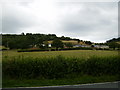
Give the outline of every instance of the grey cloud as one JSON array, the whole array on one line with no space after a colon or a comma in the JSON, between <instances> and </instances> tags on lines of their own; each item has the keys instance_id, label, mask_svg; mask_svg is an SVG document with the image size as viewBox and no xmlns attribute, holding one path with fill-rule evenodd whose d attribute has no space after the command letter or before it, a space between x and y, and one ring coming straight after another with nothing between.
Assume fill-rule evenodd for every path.
<instances>
[{"instance_id":1,"label":"grey cloud","mask_svg":"<svg viewBox=\"0 0 120 90\"><path fill-rule=\"evenodd\" d=\"M24 27L28 24L26 23L24 23L22 19L21 21L19 18L12 16L14 17L10 16L12 17L3 17L2 20L3 18L2 23L2 27L3 33L17 33L18 32L20 28Z\"/></svg>"},{"instance_id":2,"label":"grey cloud","mask_svg":"<svg viewBox=\"0 0 120 90\"><path fill-rule=\"evenodd\" d=\"M16 7L14 4L10 4L12 5L6 6L3 7L2 18L2 33L21 33L22 29L26 28L30 27L29 28L34 25L35 25L35 19L37 19L33 17L35 16L32 16L30 12L29 14L27 10L26 12L22 10L24 8L20 8L22 7L16 5Z\"/></svg>"},{"instance_id":3,"label":"grey cloud","mask_svg":"<svg viewBox=\"0 0 120 90\"><path fill-rule=\"evenodd\" d=\"M93 28L92 29L91 25L87 25L79 23L67 23L65 24L64 22L64 28L63 26L64 31L68 32L79 33L82 35L84 35L90 33L90 32Z\"/></svg>"},{"instance_id":4,"label":"grey cloud","mask_svg":"<svg viewBox=\"0 0 120 90\"><path fill-rule=\"evenodd\" d=\"M34 4L30 3L32 2L32 0L30 1L20 2L16 5L11 6L4 9L2 21L3 33L17 33L22 31L23 30L26 32L30 30L36 33L35 31L46 33L48 28L49 33L54 33L60 35L60 31L65 36L75 37L93 41L102 41L112 37L115 37L117 34L117 3L112 2L110 3L101 2L97 3L93 2L89 3L79 3L81 2L73 3L60 3L60 5L59 6L57 2L56 9L58 15L53 19L48 19L51 17L47 10L47 6L46 8L45 11L39 7L40 0L38 0L38 3L37 3L37 0ZM51 22L55 23L53 22L56 21L56 23L52 26ZM54 19L56 18L59 21L55 20ZM36 4L36 3L39 5L37 7ZM48 18L47 16L46 14L48 14ZM45 15L42 14L45 13ZM53 31L51 30L54 29ZM41 24L41 28L40 26Z\"/></svg>"},{"instance_id":5,"label":"grey cloud","mask_svg":"<svg viewBox=\"0 0 120 90\"><path fill-rule=\"evenodd\" d=\"M78 13L74 13L67 15L63 19L61 23L63 23L62 26L63 24L62 28L64 32L65 31L71 33L76 33L77 36L87 37L95 40L95 36L97 40L98 39L105 39L116 35L117 32L118 34L117 29L117 25L116 25L117 23L117 3L83 3L82 5L84 6L83 10L78 10ZM113 35L111 34L115 34L115 35ZM116 14L114 14L115 12ZM69 6L68 7L69 9ZM75 34L74 35L75 37ZM107 34L109 35L106 35Z\"/></svg>"}]
</instances>

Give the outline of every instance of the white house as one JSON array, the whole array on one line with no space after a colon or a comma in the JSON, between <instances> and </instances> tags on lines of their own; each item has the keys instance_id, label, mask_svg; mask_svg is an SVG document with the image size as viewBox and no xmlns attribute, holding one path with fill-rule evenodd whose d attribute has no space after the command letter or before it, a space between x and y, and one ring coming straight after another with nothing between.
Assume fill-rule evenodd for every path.
<instances>
[{"instance_id":1,"label":"white house","mask_svg":"<svg viewBox=\"0 0 120 90\"><path fill-rule=\"evenodd\" d=\"M48 45L48 47L51 47L52 46L50 42Z\"/></svg>"}]
</instances>

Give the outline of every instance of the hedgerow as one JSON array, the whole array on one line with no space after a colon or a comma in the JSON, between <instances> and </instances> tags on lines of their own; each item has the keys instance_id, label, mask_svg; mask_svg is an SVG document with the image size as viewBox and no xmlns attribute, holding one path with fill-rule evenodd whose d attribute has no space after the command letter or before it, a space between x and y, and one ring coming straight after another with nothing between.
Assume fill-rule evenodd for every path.
<instances>
[{"instance_id":1,"label":"hedgerow","mask_svg":"<svg viewBox=\"0 0 120 90\"><path fill-rule=\"evenodd\" d=\"M2 63L2 71L3 77L20 78L38 78L36 77L42 78L46 78L50 79L57 78L64 78L68 75L70 74L87 75L99 76L102 75L115 75L120 74L119 66L120 64L120 58L119 56L103 57L97 57L93 56L86 59L78 58L72 57L74 58L66 58L62 56L59 56L47 58L48 57L40 58L34 58L26 57L20 56L22 57L15 57L10 59L4 58L4 59Z\"/></svg>"}]
</instances>

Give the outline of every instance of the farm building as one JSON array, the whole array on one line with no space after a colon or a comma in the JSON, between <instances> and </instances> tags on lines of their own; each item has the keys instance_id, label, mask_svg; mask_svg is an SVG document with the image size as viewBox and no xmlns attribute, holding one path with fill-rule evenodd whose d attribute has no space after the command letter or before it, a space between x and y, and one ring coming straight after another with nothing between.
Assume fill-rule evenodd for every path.
<instances>
[{"instance_id":1,"label":"farm building","mask_svg":"<svg viewBox=\"0 0 120 90\"><path fill-rule=\"evenodd\" d=\"M109 46L105 45L92 45L96 48L100 48L105 49L109 49Z\"/></svg>"},{"instance_id":2,"label":"farm building","mask_svg":"<svg viewBox=\"0 0 120 90\"><path fill-rule=\"evenodd\" d=\"M72 47L90 47L92 46L84 45L75 45Z\"/></svg>"}]
</instances>

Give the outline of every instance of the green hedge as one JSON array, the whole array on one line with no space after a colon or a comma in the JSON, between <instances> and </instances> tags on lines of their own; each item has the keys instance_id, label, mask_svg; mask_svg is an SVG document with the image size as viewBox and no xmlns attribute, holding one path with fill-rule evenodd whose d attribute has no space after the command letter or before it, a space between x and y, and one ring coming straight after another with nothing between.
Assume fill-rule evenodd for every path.
<instances>
[{"instance_id":1,"label":"green hedge","mask_svg":"<svg viewBox=\"0 0 120 90\"><path fill-rule=\"evenodd\" d=\"M3 77L20 78L34 78L38 77L43 78L51 78L49 79L58 78L63 78L70 74L75 74L82 75L80 74L89 75L97 76L102 75L113 75L120 74L120 67L119 69L120 62L120 58L118 56L104 57L92 57L85 60L84 59L76 58L67 58L60 56L59 56L52 58L53 57L49 58L27 58L20 56L22 57L17 57L10 60L5 60L4 58L2 66L3 65L2 71L3 73Z\"/></svg>"},{"instance_id":2,"label":"green hedge","mask_svg":"<svg viewBox=\"0 0 120 90\"><path fill-rule=\"evenodd\" d=\"M56 51L57 50L50 48L52 49L47 49L49 48L45 49L19 49L18 52L28 52L41 51L50 51L48 50L52 51ZM59 51L64 50L92 50L92 48L80 47L76 48L60 48Z\"/></svg>"}]
</instances>

